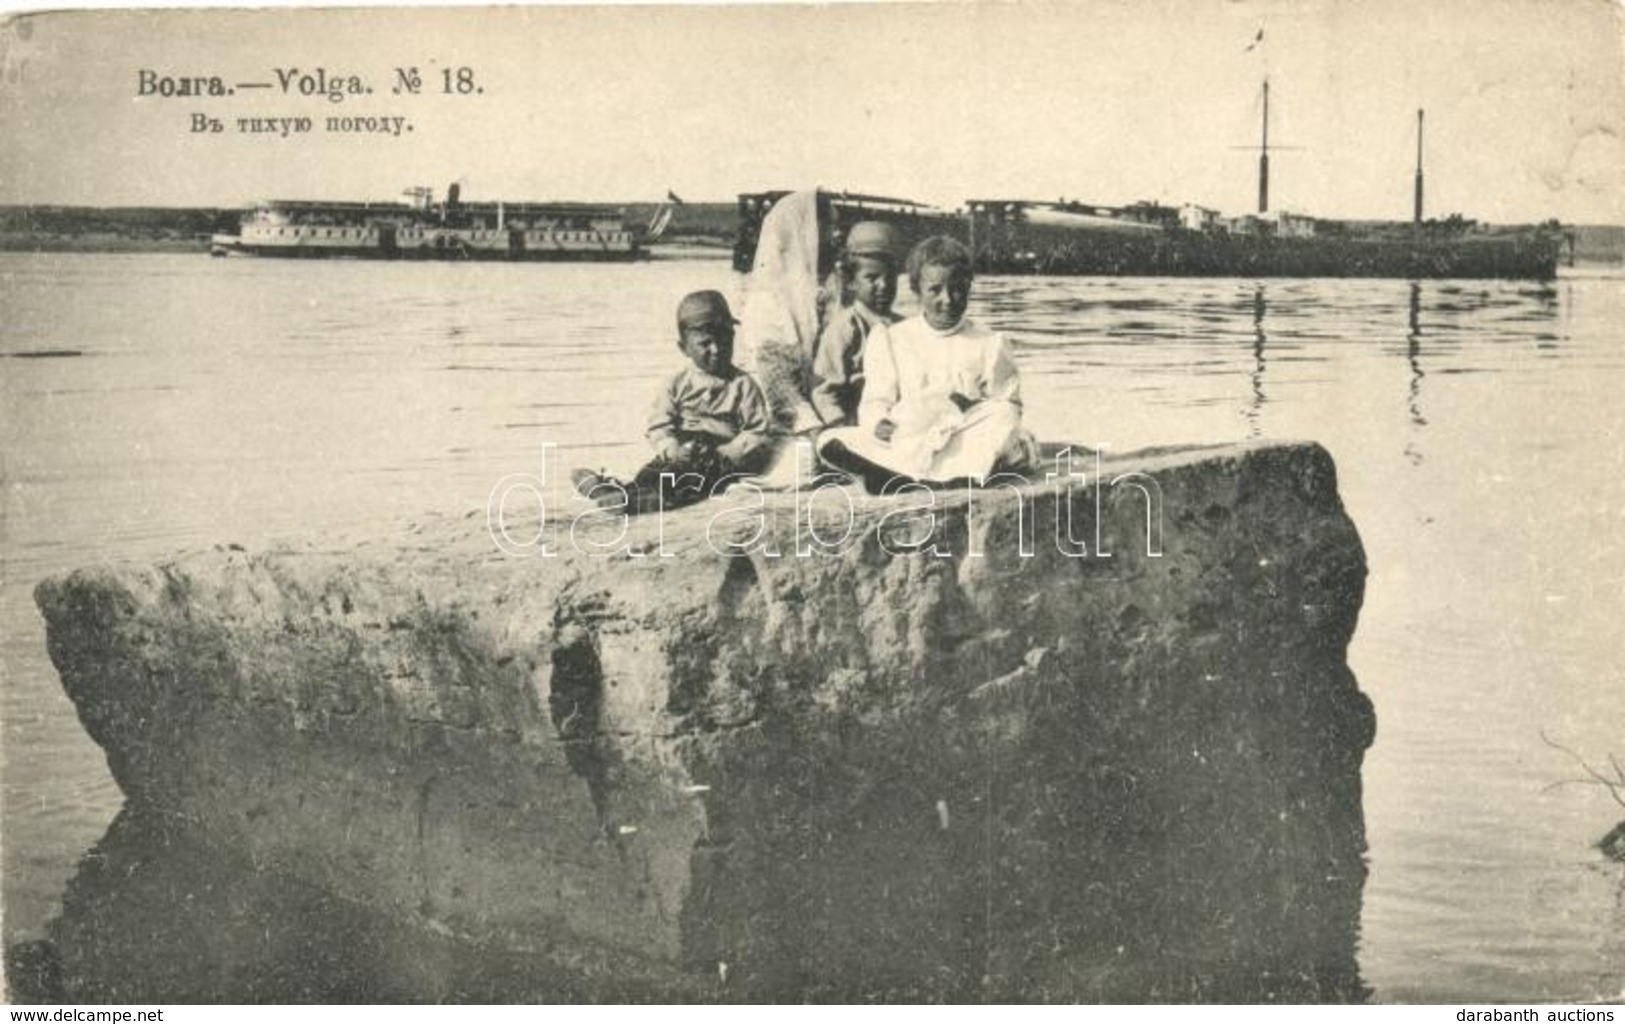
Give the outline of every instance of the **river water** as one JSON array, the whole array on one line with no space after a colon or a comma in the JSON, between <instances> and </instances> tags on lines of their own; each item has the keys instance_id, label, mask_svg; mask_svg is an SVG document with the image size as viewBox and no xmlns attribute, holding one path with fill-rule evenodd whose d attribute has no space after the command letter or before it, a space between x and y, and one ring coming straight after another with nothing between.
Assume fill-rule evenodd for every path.
<instances>
[{"instance_id":1,"label":"river water","mask_svg":"<svg viewBox=\"0 0 1625 1024\"><path fill-rule=\"evenodd\" d=\"M1625 616L1625 451L1618 396L1625 387L1625 276L1583 270L1554 283L987 278L977 281L972 313L1010 333L1023 372L1029 423L1042 438L1130 448L1257 438L1318 440L1336 457L1343 497L1366 545L1371 577L1350 661L1378 711L1378 736L1364 766L1370 853L1359 950L1361 976L1380 1002L1625 999L1625 872L1591 845L1625 813L1600 786L1570 785L1585 772L1542 734L1598 764L1625 753L1625 678L1617 632ZM555 485L571 463L631 470L644 452L638 427L657 382L679 364L670 321L676 298L694 287L740 288L723 261L663 259L640 265L461 265L219 260L187 255L0 255L0 381L5 491L0 626L4 734L3 907L7 942L40 936L78 862L119 810L120 795L61 692L29 592L44 575L106 560L150 561L183 549L339 531L389 535L417 516L481 508L501 476L544 470Z\"/></svg>"}]
</instances>

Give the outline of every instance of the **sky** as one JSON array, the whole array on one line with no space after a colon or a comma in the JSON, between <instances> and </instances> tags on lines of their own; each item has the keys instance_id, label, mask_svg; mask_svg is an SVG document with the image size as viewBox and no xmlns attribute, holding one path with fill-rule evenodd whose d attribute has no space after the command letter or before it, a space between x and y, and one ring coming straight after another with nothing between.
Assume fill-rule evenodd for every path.
<instances>
[{"instance_id":1,"label":"sky","mask_svg":"<svg viewBox=\"0 0 1625 1024\"><path fill-rule=\"evenodd\" d=\"M654 201L672 191L689 200L728 201L740 192L820 186L899 196L953 207L970 198L1072 198L1109 205L1145 199L1245 212L1255 205L1261 82L1271 84L1272 206L1324 217L1409 218L1419 108L1426 108L1427 211L1504 222L1558 218L1571 223L1625 223L1625 7L1610 0L1408 0L1123 3L1083 0L1073 3L944 3L730 6L81 11L9 17L0 36L0 203L241 206L265 198L392 200L407 187L460 181L466 199ZM142 69L164 77L219 76L224 84L268 82L272 87L217 97L139 95ZM372 94L332 100L281 90L276 68L359 77ZM328 117L407 118L403 134L327 132ZM241 132L238 118L310 118L309 133ZM471 67L476 94L443 94L443 71ZM394 95L395 69L417 67L421 93ZM192 132L196 116L221 121L223 132Z\"/></svg>"}]
</instances>

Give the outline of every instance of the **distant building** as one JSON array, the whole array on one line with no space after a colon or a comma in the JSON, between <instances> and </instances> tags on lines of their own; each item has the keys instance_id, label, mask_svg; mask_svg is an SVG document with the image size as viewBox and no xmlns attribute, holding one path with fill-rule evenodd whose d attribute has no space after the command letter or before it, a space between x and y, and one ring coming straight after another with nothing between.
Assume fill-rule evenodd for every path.
<instances>
[{"instance_id":1,"label":"distant building","mask_svg":"<svg viewBox=\"0 0 1625 1024\"><path fill-rule=\"evenodd\" d=\"M1189 230L1206 232L1216 230L1220 225L1220 216L1218 211L1193 204L1186 204L1179 209L1179 221L1181 226Z\"/></svg>"},{"instance_id":2,"label":"distant building","mask_svg":"<svg viewBox=\"0 0 1625 1024\"><path fill-rule=\"evenodd\" d=\"M1251 214L1245 214L1225 219L1222 224L1231 234L1249 237L1264 235L1268 231L1258 216Z\"/></svg>"},{"instance_id":3,"label":"distant building","mask_svg":"<svg viewBox=\"0 0 1625 1024\"><path fill-rule=\"evenodd\" d=\"M1316 237L1318 223L1313 217L1282 211L1271 211L1260 215L1247 214L1227 219L1217 219L1218 225L1233 235L1251 237L1308 238Z\"/></svg>"},{"instance_id":4,"label":"distant building","mask_svg":"<svg viewBox=\"0 0 1625 1024\"><path fill-rule=\"evenodd\" d=\"M1277 210L1263 215L1269 224L1271 233L1278 237L1289 238L1304 238L1313 237L1316 233L1316 220L1308 216Z\"/></svg>"},{"instance_id":5,"label":"distant building","mask_svg":"<svg viewBox=\"0 0 1625 1024\"><path fill-rule=\"evenodd\" d=\"M1117 216L1140 223L1168 227L1180 223L1180 212L1175 208L1151 201L1142 200L1112 212Z\"/></svg>"}]
</instances>

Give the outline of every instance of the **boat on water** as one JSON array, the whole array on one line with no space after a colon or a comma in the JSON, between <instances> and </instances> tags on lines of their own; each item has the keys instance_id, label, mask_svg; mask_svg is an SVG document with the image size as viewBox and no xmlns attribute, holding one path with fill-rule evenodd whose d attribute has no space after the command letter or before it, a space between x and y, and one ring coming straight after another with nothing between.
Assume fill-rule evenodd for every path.
<instances>
[{"instance_id":1,"label":"boat on water","mask_svg":"<svg viewBox=\"0 0 1625 1024\"><path fill-rule=\"evenodd\" d=\"M1330 221L1277 212L1223 219L1207 210L1154 208L1164 216L1160 225L1135 219L1143 210L1131 207L1111 215L1092 215L1088 224L1065 222L1069 204L977 199L968 203L969 230L979 269L987 273L1022 274L1285 277L1492 278L1545 280L1554 277L1564 235L1558 226L1488 227L1457 217L1414 224Z\"/></svg>"},{"instance_id":2,"label":"boat on water","mask_svg":"<svg viewBox=\"0 0 1625 1024\"><path fill-rule=\"evenodd\" d=\"M820 267L827 272L846 230L859 219L893 220L898 207L909 210L902 220L906 237L945 233L969 244L979 273L1002 274L1253 277L1488 278L1549 280L1554 277L1565 235L1557 223L1525 227L1493 227L1455 217L1417 223L1331 221L1282 212L1227 218L1197 206L1176 208L1148 202L1116 208L1066 201L977 198L957 213L915 204L876 205L845 193L820 193L822 233ZM741 195L741 227L735 249L735 268L749 271L762 216L782 192Z\"/></svg>"},{"instance_id":3,"label":"boat on water","mask_svg":"<svg viewBox=\"0 0 1625 1024\"><path fill-rule=\"evenodd\" d=\"M957 213L895 199L880 200L850 193L820 194L821 245L832 257L849 225L859 219L894 220L912 235L924 228L959 238L971 247L978 272L1004 274L1163 276L1466 278L1552 279L1566 237L1556 220L1533 226L1491 227L1458 216L1429 220L1423 218L1422 112L1418 110L1415 203L1410 222L1329 220L1269 208L1269 84L1265 82L1257 212L1229 218L1197 204L1173 206L1147 201L1117 208L1068 200L972 199ZM735 251L736 268L749 270L762 217L785 192L764 192L739 196L741 224Z\"/></svg>"},{"instance_id":4,"label":"boat on water","mask_svg":"<svg viewBox=\"0 0 1625 1024\"><path fill-rule=\"evenodd\" d=\"M424 187L407 190L408 202L347 202L276 200L259 203L242 213L238 234L212 236L211 256L518 261L629 261L648 257L647 246L662 236L672 218L671 206L659 206L646 226L628 226L625 211L617 206L567 202L462 201L458 184L451 184L443 201L436 202L431 189Z\"/></svg>"},{"instance_id":5,"label":"boat on water","mask_svg":"<svg viewBox=\"0 0 1625 1024\"><path fill-rule=\"evenodd\" d=\"M820 229L818 266L820 277L828 274L847 231L856 223L866 220L879 220L892 224L908 246L932 234L950 234L965 240L966 228L963 217L953 212L909 200L848 192L817 189L817 217ZM763 222L770 210L792 191L777 190L742 194L738 198L739 227L734 248L734 268L746 274L752 269Z\"/></svg>"}]
</instances>

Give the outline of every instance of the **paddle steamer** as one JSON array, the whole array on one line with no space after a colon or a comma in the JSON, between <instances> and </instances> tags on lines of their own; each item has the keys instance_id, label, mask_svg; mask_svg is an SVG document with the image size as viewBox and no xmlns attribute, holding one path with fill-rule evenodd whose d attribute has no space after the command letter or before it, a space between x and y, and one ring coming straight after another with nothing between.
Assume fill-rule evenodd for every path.
<instances>
[{"instance_id":1,"label":"paddle steamer","mask_svg":"<svg viewBox=\"0 0 1625 1024\"><path fill-rule=\"evenodd\" d=\"M452 184L443 202L436 202L431 189L424 187L407 190L408 202L340 202L276 200L259 203L242 214L237 235L215 235L210 242L213 256L249 255L270 257L525 261L629 261L648 257L647 246L663 234L673 214L670 206L659 206L647 225L631 226L621 207L580 203L464 202L458 184Z\"/></svg>"}]
</instances>

